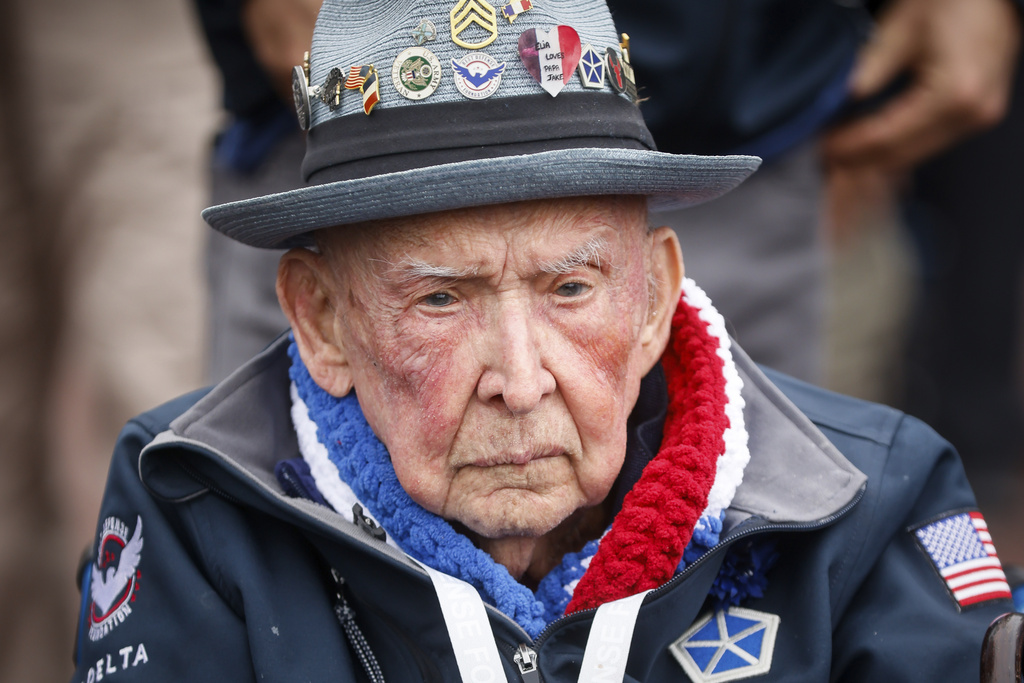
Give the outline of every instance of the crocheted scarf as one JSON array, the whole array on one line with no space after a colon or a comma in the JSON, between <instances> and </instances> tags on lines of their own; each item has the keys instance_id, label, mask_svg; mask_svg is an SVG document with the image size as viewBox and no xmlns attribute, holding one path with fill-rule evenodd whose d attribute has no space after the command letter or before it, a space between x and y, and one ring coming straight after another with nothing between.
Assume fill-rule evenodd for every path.
<instances>
[{"instance_id":1,"label":"crocheted scarf","mask_svg":"<svg viewBox=\"0 0 1024 683\"><path fill-rule=\"evenodd\" d=\"M354 392L340 399L325 393L311 378L292 342L290 346L293 418L302 455L323 498L342 515L353 521L355 503L388 534L386 540L422 563L472 584L486 600L516 621L533 637L561 615L594 607L663 584L718 542L724 511L731 502L749 458L742 412L741 381L733 363L724 321L701 289L688 278L672 322L671 342L661 360L667 379L669 401L661 448L624 499L623 506L602 538L589 541L580 552L570 553L540 583L535 593L515 580L506 570L443 519L416 504L399 484L386 449L367 424ZM739 563L726 561L711 591L722 601L736 603L745 596L761 594L765 559L756 556Z\"/></svg>"}]
</instances>

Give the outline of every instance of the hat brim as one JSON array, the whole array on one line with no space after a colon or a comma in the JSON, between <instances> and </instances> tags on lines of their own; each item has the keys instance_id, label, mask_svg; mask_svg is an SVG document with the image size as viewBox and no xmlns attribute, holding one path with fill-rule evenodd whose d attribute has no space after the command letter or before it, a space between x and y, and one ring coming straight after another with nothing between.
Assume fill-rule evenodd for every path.
<instances>
[{"instance_id":1,"label":"hat brim","mask_svg":"<svg viewBox=\"0 0 1024 683\"><path fill-rule=\"evenodd\" d=\"M201 214L213 229L239 242L255 247L276 248L310 245L309 232L320 228L462 208L548 198L605 195L647 195L651 210L664 210L688 207L719 197L739 185L761 165L759 157L678 155L645 150L597 148L575 148L520 155L464 161L304 187L299 189L210 207Z\"/></svg>"}]
</instances>

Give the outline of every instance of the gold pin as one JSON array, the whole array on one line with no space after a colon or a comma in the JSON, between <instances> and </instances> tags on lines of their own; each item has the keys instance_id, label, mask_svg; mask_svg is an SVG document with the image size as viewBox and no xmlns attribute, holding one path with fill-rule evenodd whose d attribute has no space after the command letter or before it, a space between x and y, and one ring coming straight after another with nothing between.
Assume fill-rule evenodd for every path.
<instances>
[{"instance_id":1,"label":"gold pin","mask_svg":"<svg viewBox=\"0 0 1024 683\"><path fill-rule=\"evenodd\" d=\"M638 100L638 94L634 71L631 65L630 56L630 39L627 33L621 33L620 46L622 54L622 58L621 63L623 76L625 80L625 89L627 94L635 104Z\"/></svg>"},{"instance_id":2,"label":"gold pin","mask_svg":"<svg viewBox=\"0 0 1024 683\"><path fill-rule=\"evenodd\" d=\"M485 0L459 0L450 12L450 25L452 41L457 45L469 50L478 50L490 44L497 38L498 32L497 15L495 9ZM461 34L475 24L488 34L477 43L471 43L460 38Z\"/></svg>"}]
</instances>

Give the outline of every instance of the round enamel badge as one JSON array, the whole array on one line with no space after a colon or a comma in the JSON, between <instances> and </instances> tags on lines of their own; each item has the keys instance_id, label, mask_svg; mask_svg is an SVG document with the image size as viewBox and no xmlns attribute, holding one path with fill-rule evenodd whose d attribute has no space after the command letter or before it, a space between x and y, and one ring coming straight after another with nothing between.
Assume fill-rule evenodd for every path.
<instances>
[{"instance_id":1,"label":"round enamel badge","mask_svg":"<svg viewBox=\"0 0 1024 683\"><path fill-rule=\"evenodd\" d=\"M421 100L432 94L439 86L442 74L440 60L428 49L421 47L411 47L399 53L394 62L392 68L392 77L396 90L403 96L412 100Z\"/></svg>"},{"instance_id":2,"label":"round enamel badge","mask_svg":"<svg viewBox=\"0 0 1024 683\"><path fill-rule=\"evenodd\" d=\"M608 80L613 90L617 93L623 93L626 89L626 81L622 63L618 54L614 49L609 47L606 51L607 71L606 71Z\"/></svg>"},{"instance_id":3,"label":"round enamel badge","mask_svg":"<svg viewBox=\"0 0 1024 683\"><path fill-rule=\"evenodd\" d=\"M472 52L457 60L452 60L452 64L455 82L458 89L465 97L476 100L488 98L496 91L499 86L505 63L499 62L489 55L482 52Z\"/></svg>"}]
</instances>

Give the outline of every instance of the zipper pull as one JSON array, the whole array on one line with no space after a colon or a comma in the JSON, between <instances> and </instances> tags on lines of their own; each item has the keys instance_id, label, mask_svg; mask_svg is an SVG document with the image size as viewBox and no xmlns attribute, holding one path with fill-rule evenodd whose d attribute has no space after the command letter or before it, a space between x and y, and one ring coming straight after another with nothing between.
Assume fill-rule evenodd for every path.
<instances>
[{"instance_id":1,"label":"zipper pull","mask_svg":"<svg viewBox=\"0 0 1024 683\"><path fill-rule=\"evenodd\" d=\"M369 516L365 514L361 504L355 503L352 509L354 520L357 526L374 538L381 541L386 541L386 534L385 530L376 524Z\"/></svg>"},{"instance_id":2,"label":"zipper pull","mask_svg":"<svg viewBox=\"0 0 1024 683\"><path fill-rule=\"evenodd\" d=\"M518 668L524 683L542 683L537 664L537 652L524 643L520 643L513 659Z\"/></svg>"}]
</instances>

